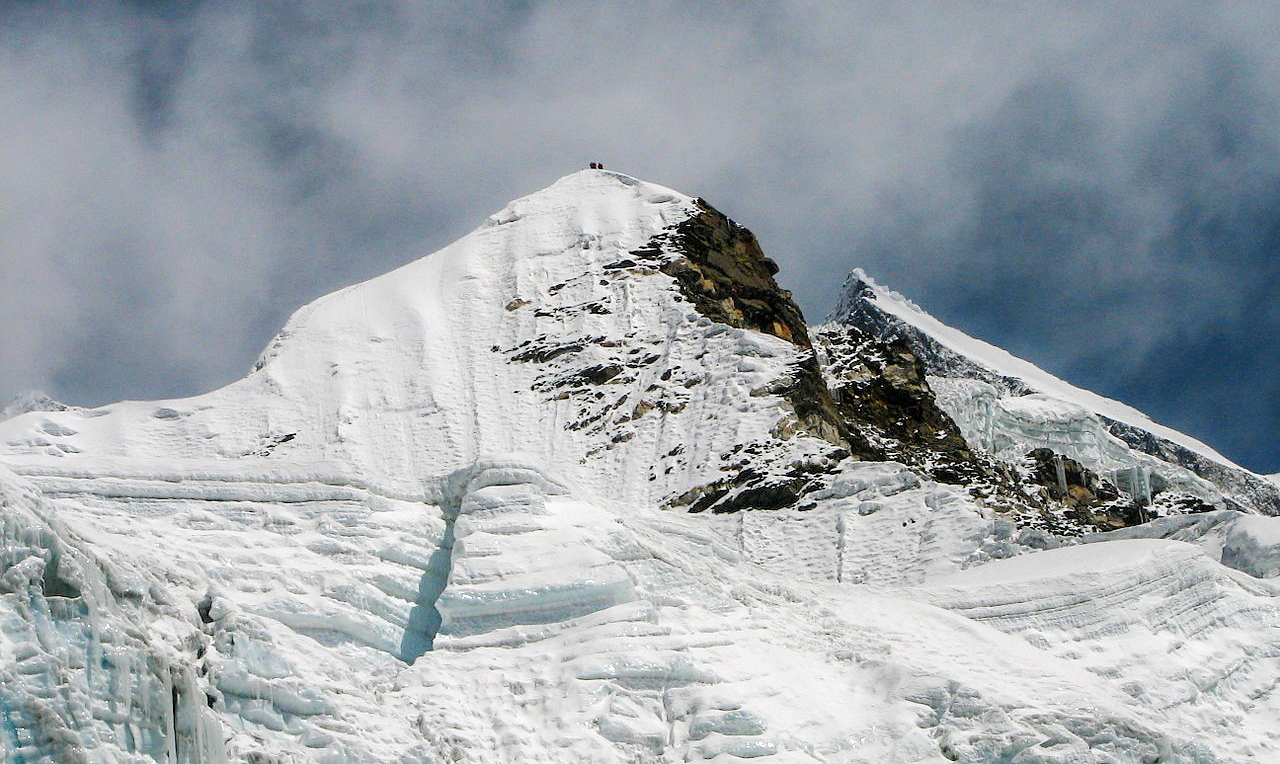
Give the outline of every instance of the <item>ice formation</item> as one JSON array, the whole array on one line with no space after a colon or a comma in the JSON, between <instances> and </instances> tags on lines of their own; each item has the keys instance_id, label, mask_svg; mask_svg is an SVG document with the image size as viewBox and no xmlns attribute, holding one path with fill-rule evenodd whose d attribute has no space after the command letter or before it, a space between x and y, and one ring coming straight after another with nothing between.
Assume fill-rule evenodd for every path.
<instances>
[{"instance_id":1,"label":"ice formation","mask_svg":"<svg viewBox=\"0 0 1280 764\"><path fill-rule=\"evenodd\" d=\"M1275 598L1280 519L1230 512L1174 518L1075 544L1015 525L958 485L941 484L898 462L841 458L839 440L794 392L812 356L788 328L733 325L752 294L724 300L725 321L709 318L666 268L679 255L670 231L699 212L699 200L617 173L589 169L512 203L459 242L384 276L323 298L297 312L246 379L197 398L25 413L0 423L0 750L8 762L627 762L1047 763L1268 761L1280 755L1280 609ZM1046 400L1042 417L960 382L938 393L967 435L998 454L1005 440L1058 438L1044 422L1080 421L1062 444L1105 469L1133 461L1076 409ZM678 499L724 483L728 474L741 479L724 496L776 496L777 485L802 485L803 501L772 511L686 513ZM983 405L1003 413L963 418Z\"/></svg>"}]
</instances>

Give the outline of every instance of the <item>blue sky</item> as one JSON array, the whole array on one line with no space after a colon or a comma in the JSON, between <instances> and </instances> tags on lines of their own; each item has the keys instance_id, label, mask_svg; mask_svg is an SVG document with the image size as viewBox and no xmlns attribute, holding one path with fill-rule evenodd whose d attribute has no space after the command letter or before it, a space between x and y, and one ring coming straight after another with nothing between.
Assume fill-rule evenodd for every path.
<instances>
[{"instance_id":1,"label":"blue sky","mask_svg":"<svg viewBox=\"0 0 1280 764\"><path fill-rule=\"evenodd\" d=\"M1258 471L1280 472L1280 119L1280 8L1252 2L1096 3L728 3L521 2L517 3L301 2L0 2L0 322L0 396L36 386L74 404L193 394L239 378L293 309L317 296L444 246L505 203L593 160L705 198L756 232L811 321L823 317L848 270L858 265L944 320L1093 390L1127 401Z\"/></svg>"}]
</instances>

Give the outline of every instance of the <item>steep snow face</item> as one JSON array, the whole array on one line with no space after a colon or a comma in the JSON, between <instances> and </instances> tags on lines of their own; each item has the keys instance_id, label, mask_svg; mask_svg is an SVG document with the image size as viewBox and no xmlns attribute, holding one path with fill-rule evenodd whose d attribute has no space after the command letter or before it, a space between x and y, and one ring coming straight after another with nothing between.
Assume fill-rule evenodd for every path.
<instances>
[{"instance_id":1,"label":"steep snow face","mask_svg":"<svg viewBox=\"0 0 1280 764\"><path fill-rule=\"evenodd\" d=\"M1224 500L1217 487L1186 469L1133 449L1110 432L1095 413L1072 401L1040 393L1003 397L995 386L979 380L930 376L929 382L941 407L950 413L970 444L1006 461L1016 463L1032 449L1045 448L1077 460L1093 471L1118 484L1137 498L1149 502L1152 484L1211 502ZM1147 487L1144 493L1129 483L1132 474L1139 474Z\"/></svg>"},{"instance_id":2,"label":"steep snow face","mask_svg":"<svg viewBox=\"0 0 1280 764\"><path fill-rule=\"evenodd\" d=\"M876 283L860 269L852 271L829 321L855 325L880 337L903 337L926 365L939 405L954 419L971 445L1013 462L1034 448L1048 447L1114 479L1140 482L1135 495L1144 499L1152 480L1198 500L1234 508L1244 508L1271 514L1280 513L1280 494L1273 484L1235 464L1200 441L1149 419L1145 414L1125 404L1078 388L1003 350L943 324L903 296Z\"/></svg>"},{"instance_id":3,"label":"steep snow face","mask_svg":"<svg viewBox=\"0 0 1280 764\"><path fill-rule=\"evenodd\" d=\"M0 440L11 455L332 461L410 492L419 480L465 467L483 453L527 453L558 470L581 491L631 502L658 503L741 468L725 456L753 442L778 443L773 433L786 415L780 398L763 390L789 373L805 351L778 337L715 323L701 315L656 266L668 255L649 249L647 262L635 252L692 214L692 198L618 173L591 170L569 175L542 191L513 202L477 230L438 252L371 281L331 294L297 311L247 379L205 396L157 403L126 403L91 411L26 415L0 426ZM832 444L802 435L788 441L779 465L821 457Z\"/></svg>"}]
</instances>

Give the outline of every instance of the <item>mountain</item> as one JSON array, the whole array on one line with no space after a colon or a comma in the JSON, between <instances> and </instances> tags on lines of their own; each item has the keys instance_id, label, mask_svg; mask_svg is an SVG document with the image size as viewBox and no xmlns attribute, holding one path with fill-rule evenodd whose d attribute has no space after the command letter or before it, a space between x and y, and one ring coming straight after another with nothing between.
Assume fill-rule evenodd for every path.
<instances>
[{"instance_id":1,"label":"mountain","mask_svg":"<svg viewBox=\"0 0 1280 764\"><path fill-rule=\"evenodd\" d=\"M1159 503L1174 498L1185 506L1188 498L1210 505L1280 515L1280 493L1272 482L1235 464L1200 441L1157 423L1131 407L1068 384L1021 359L945 325L902 296L879 285L859 269L846 282L841 299L827 321L843 326L853 326L882 341L901 340L922 361L940 405L956 421L968 441L995 454L1016 457L1036 447L1049 447L1105 475L1129 491Z\"/></svg>"},{"instance_id":2,"label":"mountain","mask_svg":"<svg viewBox=\"0 0 1280 764\"><path fill-rule=\"evenodd\" d=\"M12 762L652 762L755 759L776 762L1246 762L1277 754L1280 526L1243 492L1131 447L1066 448L1111 410L964 375L945 376L913 342L858 319L848 292L830 323L808 327L754 237L704 201L618 173L589 169L506 206L461 240L393 272L319 299L297 311L243 380L195 398L23 413L0 423L0 748ZM1145 430L1227 469L1237 469L1173 432ZM1075 405L1065 441L1053 416Z\"/></svg>"},{"instance_id":3,"label":"mountain","mask_svg":"<svg viewBox=\"0 0 1280 764\"><path fill-rule=\"evenodd\" d=\"M72 408L55 400L42 391L36 390L27 390L17 394L0 409L0 421L18 416L25 413L41 411L64 411Z\"/></svg>"}]
</instances>

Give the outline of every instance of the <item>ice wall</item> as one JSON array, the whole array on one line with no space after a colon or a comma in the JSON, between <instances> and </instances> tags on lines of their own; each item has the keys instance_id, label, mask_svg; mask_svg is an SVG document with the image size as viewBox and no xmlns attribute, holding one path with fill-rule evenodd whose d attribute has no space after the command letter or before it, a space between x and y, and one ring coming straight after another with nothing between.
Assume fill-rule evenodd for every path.
<instances>
[{"instance_id":1,"label":"ice wall","mask_svg":"<svg viewBox=\"0 0 1280 764\"><path fill-rule=\"evenodd\" d=\"M90 544L61 526L43 496L15 475L0 466L0 742L0 759L17 764L41 762L160 762L206 764L225 762L221 728L196 677L207 639L180 609L167 602L158 580L145 571L102 559Z\"/></svg>"},{"instance_id":2,"label":"ice wall","mask_svg":"<svg viewBox=\"0 0 1280 764\"><path fill-rule=\"evenodd\" d=\"M1132 449L1124 442L1110 433L1098 415L1078 404L1048 395L1035 393L1004 398L996 387L980 380L931 376L927 378L939 405L954 420L969 443L1005 461L1018 464L1032 449L1045 448L1078 461L1087 468L1107 478L1134 497L1150 499L1153 490L1167 488L1213 503L1223 503L1223 494L1216 486L1182 467Z\"/></svg>"}]
</instances>

